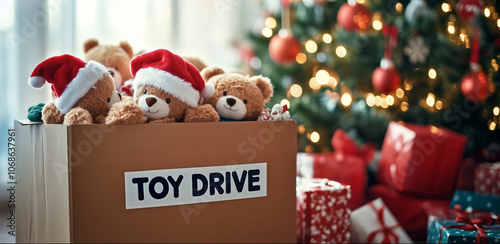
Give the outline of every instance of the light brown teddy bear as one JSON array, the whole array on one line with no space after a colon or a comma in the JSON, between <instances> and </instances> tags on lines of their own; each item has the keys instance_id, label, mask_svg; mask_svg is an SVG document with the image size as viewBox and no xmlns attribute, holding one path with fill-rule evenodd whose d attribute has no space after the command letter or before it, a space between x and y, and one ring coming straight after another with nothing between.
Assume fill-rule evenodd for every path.
<instances>
[{"instance_id":1,"label":"light brown teddy bear","mask_svg":"<svg viewBox=\"0 0 500 244\"><path fill-rule=\"evenodd\" d=\"M55 96L53 101L46 104L42 111L42 119L45 123L52 124L64 124L68 125L77 124L83 124L104 123L110 107L121 99L118 92L114 91L113 79L104 66L98 62L92 61L86 63L78 58L71 55L62 55L49 58L45 60L35 67L29 80L29 84L35 88L41 88L47 82L52 84L53 95Z\"/></svg>"},{"instance_id":2,"label":"light brown teddy bear","mask_svg":"<svg viewBox=\"0 0 500 244\"><path fill-rule=\"evenodd\" d=\"M219 116L213 107L209 105L201 106L199 104L200 98L208 98L214 94L214 87L210 84L206 85L204 81L196 67L179 56L165 49L159 49L135 57L131 62L131 71L135 78L133 82L135 92L134 97L135 103L127 101L117 104L111 110L106 122L108 124L127 124L131 121L139 121L146 116L149 123L194 122L215 122L219 120ZM136 112L140 109L140 113Z\"/></svg>"},{"instance_id":3,"label":"light brown teddy bear","mask_svg":"<svg viewBox=\"0 0 500 244\"><path fill-rule=\"evenodd\" d=\"M195 57L183 57L184 59L185 60L194 65L199 72L208 66L200 59Z\"/></svg>"},{"instance_id":4,"label":"light brown teddy bear","mask_svg":"<svg viewBox=\"0 0 500 244\"><path fill-rule=\"evenodd\" d=\"M88 39L84 44L84 49L85 55L84 60L87 61L93 60L98 62L104 65L108 70L112 76L114 80L114 85L116 90L120 91L121 87L125 84L125 82L131 79L132 75L130 71L130 62L134 55L133 50L129 43L125 41L120 42L118 46L110 45L99 45L98 40L94 39Z\"/></svg>"},{"instance_id":5,"label":"light brown teddy bear","mask_svg":"<svg viewBox=\"0 0 500 244\"><path fill-rule=\"evenodd\" d=\"M202 104L209 104L215 108L221 118L221 121L232 121L236 120L255 121L259 116L263 110L265 105L273 95L273 86L268 78L260 76L249 77L238 73L225 73L220 67L210 66L202 70L201 74L205 81L214 85L215 89L214 97L202 99Z\"/></svg>"}]
</instances>

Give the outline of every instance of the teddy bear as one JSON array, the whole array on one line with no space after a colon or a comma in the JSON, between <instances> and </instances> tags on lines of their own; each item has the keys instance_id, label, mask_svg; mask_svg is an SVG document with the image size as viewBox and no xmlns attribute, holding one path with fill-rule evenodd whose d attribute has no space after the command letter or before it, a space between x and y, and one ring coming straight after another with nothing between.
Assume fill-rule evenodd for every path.
<instances>
[{"instance_id":1,"label":"teddy bear","mask_svg":"<svg viewBox=\"0 0 500 244\"><path fill-rule=\"evenodd\" d=\"M215 88L214 97L202 99L202 104L213 106L221 117L221 121L238 121L242 120L249 121L256 121L263 110L265 105L273 95L273 87L270 80L266 77L260 76L250 76L237 73L227 73L219 67L213 66L209 66L201 71L201 74L207 83L213 84Z\"/></svg>"},{"instance_id":2,"label":"teddy bear","mask_svg":"<svg viewBox=\"0 0 500 244\"><path fill-rule=\"evenodd\" d=\"M197 70L201 72L203 69L207 67L207 66L201 59L194 57L188 57L184 56L183 59L194 65L197 69Z\"/></svg>"},{"instance_id":3,"label":"teddy bear","mask_svg":"<svg viewBox=\"0 0 500 244\"><path fill-rule=\"evenodd\" d=\"M112 108L106 121L107 124L127 124L131 121L139 121L145 117L148 123L196 122L215 122L219 120L219 115L211 105L199 105L200 98L207 98L212 96L215 91L212 84L206 84L196 67L179 56L165 49L158 49L135 57L131 62L131 71L134 77L133 86L135 91L133 100L126 100L118 104Z\"/></svg>"},{"instance_id":4,"label":"teddy bear","mask_svg":"<svg viewBox=\"0 0 500 244\"><path fill-rule=\"evenodd\" d=\"M120 91L122 87L126 82L132 78L132 75L130 71L130 62L134 55L133 50L129 43L125 41L120 42L118 46L112 45L100 45L97 39L90 39L85 42L83 46L85 55L84 60L87 61L93 60L98 62L102 64L107 67L108 71L114 79L114 85L116 90Z\"/></svg>"},{"instance_id":5,"label":"teddy bear","mask_svg":"<svg viewBox=\"0 0 500 244\"><path fill-rule=\"evenodd\" d=\"M64 125L103 123L112 105L121 100L120 94L114 88L113 79L105 67L101 64L95 61L90 61L87 63L80 59L71 55L66 54L64 55L51 57L43 61L35 67L29 79L29 84L34 88L42 88L46 83L50 83L54 96L54 100L48 103L43 106L42 113L42 119L45 123L52 124L66 124Z\"/></svg>"}]
</instances>

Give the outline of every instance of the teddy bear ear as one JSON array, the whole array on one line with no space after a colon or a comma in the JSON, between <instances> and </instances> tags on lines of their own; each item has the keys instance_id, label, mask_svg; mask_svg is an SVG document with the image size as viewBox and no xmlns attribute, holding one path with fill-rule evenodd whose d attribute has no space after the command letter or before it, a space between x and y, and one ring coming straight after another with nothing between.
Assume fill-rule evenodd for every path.
<instances>
[{"instance_id":1,"label":"teddy bear ear","mask_svg":"<svg viewBox=\"0 0 500 244\"><path fill-rule=\"evenodd\" d=\"M273 86L269 78L265 77L258 75L260 76L255 76L251 77L250 81L254 83L261 91L265 100L264 103L267 103L269 100L273 95L274 89L273 91Z\"/></svg>"},{"instance_id":2,"label":"teddy bear ear","mask_svg":"<svg viewBox=\"0 0 500 244\"><path fill-rule=\"evenodd\" d=\"M207 81L208 81L208 79L216 75L225 73L223 69L222 71L222 68L215 66L209 66L205 68L204 68L200 73L204 80Z\"/></svg>"},{"instance_id":3,"label":"teddy bear ear","mask_svg":"<svg viewBox=\"0 0 500 244\"><path fill-rule=\"evenodd\" d=\"M83 48L84 46L84 53L86 53L91 49L96 46L100 44L99 43L97 39L90 39L85 42Z\"/></svg>"},{"instance_id":4,"label":"teddy bear ear","mask_svg":"<svg viewBox=\"0 0 500 244\"><path fill-rule=\"evenodd\" d=\"M119 43L119 46L126 51L126 52L130 58L133 58L134 56L133 50L132 48L127 41L123 41Z\"/></svg>"}]
</instances>

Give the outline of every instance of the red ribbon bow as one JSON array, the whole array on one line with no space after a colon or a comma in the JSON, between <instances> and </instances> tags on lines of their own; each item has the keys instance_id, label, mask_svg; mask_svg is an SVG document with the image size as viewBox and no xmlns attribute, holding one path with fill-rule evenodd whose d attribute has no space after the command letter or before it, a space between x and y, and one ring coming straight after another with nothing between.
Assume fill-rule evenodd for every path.
<instances>
[{"instance_id":1,"label":"red ribbon bow","mask_svg":"<svg viewBox=\"0 0 500 244\"><path fill-rule=\"evenodd\" d=\"M388 25L390 26L384 26L382 30L382 34L385 36L388 36L388 39L386 39L385 53L384 56L385 59L390 60L392 55L392 50L397 44L398 29L397 26L392 26Z\"/></svg>"},{"instance_id":2,"label":"red ribbon bow","mask_svg":"<svg viewBox=\"0 0 500 244\"><path fill-rule=\"evenodd\" d=\"M337 129L334 133L331 142L333 148L337 152L360 157L364 159L365 164L368 164L374 156L376 149L376 145L372 143L367 143L358 148L358 147L354 141L347 133L340 129Z\"/></svg>"},{"instance_id":3,"label":"red ribbon bow","mask_svg":"<svg viewBox=\"0 0 500 244\"><path fill-rule=\"evenodd\" d=\"M495 219L493 217L486 215L480 217L474 220L471 220L465 211L456 209L458 214L455 220L457 222L463 223L466 225L456 225L442 226L440 231L439 242L441 244L442 233L445 228L454 228L469 231L477 231L476 239L476 243L488 243L486 234L484 229L489 229L500 230L500 228L485 226L483 225L491 225L495 223Z\"/></svg>"},{"instance_id":4,"label":"red ribbon bow","mask_svg":"<svg viewBox=\"0 0 500 244\"><path fill-rule=\"evenodd\" d=\"M391 227L389 227L385 224L384 217L384 213L385 205L382 205L380 209L376 209L372 202L370 202L369 205L377 214L377 219L381 226L381 228L377 230L370 233L367 238L367 243L372 243L376 235L380 233L383 233L383 238L381 242L382 243L398 243L399 239L398 234L394 233L394 229L398 228L400 226L399 223Z\"/></svg>"}]
</instances>

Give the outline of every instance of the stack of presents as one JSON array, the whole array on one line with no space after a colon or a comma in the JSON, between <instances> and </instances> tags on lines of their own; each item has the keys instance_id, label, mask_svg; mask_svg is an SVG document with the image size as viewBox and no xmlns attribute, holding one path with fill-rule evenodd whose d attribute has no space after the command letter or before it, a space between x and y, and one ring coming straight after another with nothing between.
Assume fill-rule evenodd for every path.
<instances>
[{"instance_id":1,"label":"stack of presents","mask_svg":"<svg viewBox=\"0 0 500 244\"><path fill-rule=\"evenodd\" d=\"M337 130L332 139L333 153L308 154L300 152L297 157L297 242L302 243L410 243L415 242L426 243L500 243L500 221L496 218L500 211L500 163L479 163L471 159L463 159L467 138L446 128L390 122L381 151L377 153L374 146L367 144L360 147L342 130ZM368 179L369 172L373 172L376 180L369 184Z\"/></svg>"}]
</instances>

